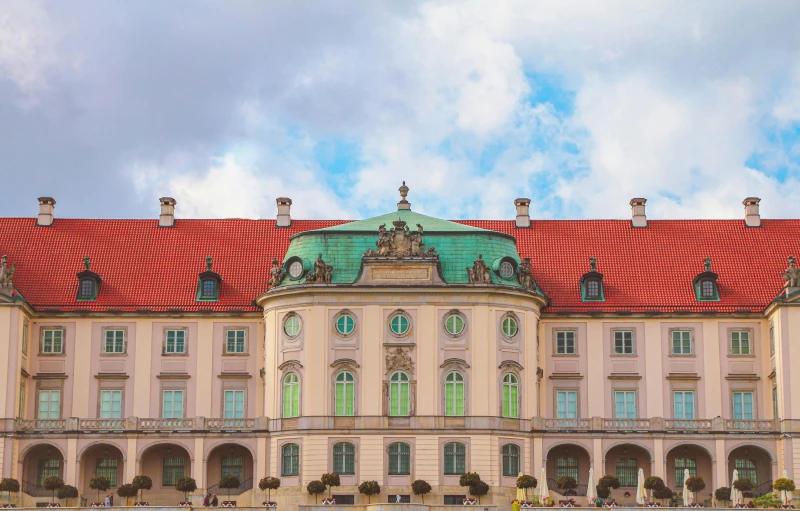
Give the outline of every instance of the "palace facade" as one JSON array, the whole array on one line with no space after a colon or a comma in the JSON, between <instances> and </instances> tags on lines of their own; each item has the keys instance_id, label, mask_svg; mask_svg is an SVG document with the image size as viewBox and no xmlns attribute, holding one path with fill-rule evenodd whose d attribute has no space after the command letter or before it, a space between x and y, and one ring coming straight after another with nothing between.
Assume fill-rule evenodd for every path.
<instances>
[{"instance_id":1,"label":"palace facade","mask_svg":"<svg viewBox=\"0 0 800 511\"><path fill-rule=\"evenodd\" d=\"M784 470L791 479L800 475L800 391L800 371L791 372L800 362L800 272L791 256L800 254L800 221L760 219L758 198L745 199L743 220L650 220L645 215L645 199L633 199L631 220L531 221L528 199L517 199L515 220L449 222L413 212L404 185L395 212L362 221L309 221L290 218L291 200L280 197L275 220L176 220L174 199L161 198L161 216L152 220L57 219L54 199L41 197L38 218L0 218L0 350L4 376L0 381L0 476L20 480L24 505L50 499L41 482L56 474L91 501L90 479L103 474L116 487L143 473L154 480L145 500L169 505L183 499L174 482L185 475L195 478L200 492L227 493L217 486L223 474L236 474L243 486L234 492L241 506L263 502L257 481L270 475L282 480L276 499L282 508L315 502L305 486L328 471L340 474L341 486L332 490L339 503L367 501L357 490L358 483L373 479L381 485L380 499L419 501L409 486L422 478L434 488L425 503L459 503L466 490L458 485L459 474L476 471L492 488L484 501L508 507L520 472L546 479L556 500L555 480L569 474L585 496L588 473L617 475L623 485L614 495L634 490L638 468L680 489L685 469L705 479L704 501L720 486L730 486L733 469L752 480L761 494Z\"/></svg>"}]
</instances>

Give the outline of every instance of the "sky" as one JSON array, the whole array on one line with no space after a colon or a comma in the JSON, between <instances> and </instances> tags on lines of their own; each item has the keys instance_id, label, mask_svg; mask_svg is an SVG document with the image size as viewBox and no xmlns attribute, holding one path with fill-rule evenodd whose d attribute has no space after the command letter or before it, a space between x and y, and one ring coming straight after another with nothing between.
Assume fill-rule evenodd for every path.
<instances>
[{"instance_id":1,"label":"sky","mask_svg":"<svg viewBox=\"0 0 800 511\"><path fill-rule=\"evenodd\" d=\"M531 198L532 218L630 218L630 198L646 197L648 218L743 218L743 198L760 196L762 217L800 218L800 2L719 0L577 1L562 0L350 1L214 1L2 0L0 26L0 217L36 216L39 195L56 198L56 218L157 218L160 196L175 197L177 218L275 218L277 197L292 197L292 217L358 219L391 211L399 198L397 189L405 179L413 210L443 218L513 219L515 197Z\"/></svg>"}]
</instances>

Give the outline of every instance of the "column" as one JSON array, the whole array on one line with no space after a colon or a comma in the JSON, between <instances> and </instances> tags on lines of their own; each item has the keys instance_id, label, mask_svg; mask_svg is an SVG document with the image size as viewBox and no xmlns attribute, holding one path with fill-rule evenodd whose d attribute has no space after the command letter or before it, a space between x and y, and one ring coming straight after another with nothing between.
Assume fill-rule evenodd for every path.
<instances>
[{"instance_id":1,"label":"column","mask_svg":"<svg viewBox=\"0 0 800 511\"><path fill-rule=\"evenodd\" d=\"M64 461L64 480L65 484L76 486L78 485L77 476L78 467L77 450L77 438L67 438L67 453L66 458Z\"/></svg>"},{"instance_id":2,"label":"column","mask_svg":"<svg viewBox=\"0 0 800 511\"><path fill-rule=\"evenodd\" d=\"M597 480L605 474L605 461L602 446L602 439L598 437L592 438L592 464L594 471L595 484L597 484Z\"/></svg>"},{"instance_id":3,"label":"column","mask_svg":"<svg viewBox=\"0 0 800 511\"><path fill-rule=\"evenodd\" d=\"M138 462L137 442L136 438L127 438L127 445L124 470L124 481L131 482L138 473Z\"/></svg>"},{"instance_id":4,"label":"column","mask_svg":"<svg viewBox=\"0 0 800 511\"><path fill-rule=\"evenodd\" d=\"M206 458L204 450L204 437L197 437L195 440L194 450L193 469L194 474L193 475L199 489L206 489Z\"/></svg>"},{"instance_id":5,"label":"column","mask_svg":"<svg viewBox=\"0 0 800 511\"><path fill-rule=\"evenodd\" d=\"M269 446L267 437L258 437L257 440L256 457L254 460L254 487L256 487L259 481L263 478L269 476L268 465L268 461L270 458Z\"/></svg>"},{"instance_id":6,"label":"column","mask_svg":"<svg viewBox=\"0 0 800 511\"><path fill-rule=\"evenodd\" d=\"M532 475L538 479L541 473L541 471L544 465L543 452L543 439L541 436L533 437L533 462Z\"/></svg>"},{"instance_id":7,"label":"column","mask_svg":"<svg viewBox=\"0 0 800 511\"><path fill-rule=\"evenodd\" d=\"M652 473L653 475L661 478L666 481L666 460L664 452L663 438L657 436L654 440L654 452L653 469Z\"/></svg>"},{"instance_id":8,"label":"column","mask_svg":"<svg viewBox=\"0 0 800 511\"><path fill-rule=\"evenodd\" d=\"M725 440L721 438L715 438L715 453L716 463L714 467L717 487L725 486L729 488L732 481L728 481L729 475L727 469L727 458L725 450Z\"/></svg>"}]
</instances>

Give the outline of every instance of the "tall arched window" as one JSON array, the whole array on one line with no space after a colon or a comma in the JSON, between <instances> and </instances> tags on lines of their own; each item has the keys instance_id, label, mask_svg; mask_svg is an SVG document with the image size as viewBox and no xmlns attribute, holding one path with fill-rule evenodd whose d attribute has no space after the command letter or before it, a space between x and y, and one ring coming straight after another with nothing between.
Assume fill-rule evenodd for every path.
<instances>
[{"instance_id":1,"label":"tall arched window","mask_svg":"<svg viewBox=\"0 0 800 511\"><path fill-rule=\"evenodd\" d=\"M519 387L517 377L513 374L509 373L504 376L502 384L502 416L508 418L519 418L518 401L518 391Z\"/></svg>"},{"instance_id":2,"label":"tall arched window","mask_svg":"<svg viewBox=\"0 0 800 511\"><path fill-rule=\"evenodd\" d=\"M464 416L464 411L465 394L464 389L464 378L461 373L454 371L448 374L445 381L445 416Z\"/></svg>"},{"instance_id":3,"label":"tall arched window","mask_svg":"<svg viewBox=\"0 0 800 511\"><path fill-rule=\"evenodd\" d=\"M354 416L355 389L355 383L353 374L347 371L342 371L336 376L335 387L335 416Z\"/></svg>"},{"instance_id":4,"label":"tall arched window","mask_svg":"<svg viewBox=\"0 0 800 511\"><path fill-rule=\"evenodd\" d=\"M520 472L520 465L519 461L520 457L520 452L519 447L515 444L505 444L502 449L502 456L503 476L510 476L517 477Z\"/></svg>"},{"instance_id":5,"label":"tall arched window","mask_svg":"<svg viewBox=\"0 0 800 511\"><path fill-rule=\"evenodd\" d=\"M291 418L299 416L300 385L299 379L296 373L288 373L283 380L283 418Z\"/></svg>"},{"instance_id":6,"label":"tall arched window","mask_svg":"<svg viewBox=\"0 0 800 511\"><path fill-rule=\"evenodd\" d=\"M389 416L409 416L410 389L409 376L404 372L396 372L390 377L389 394Z\"/></svg>"},{"instance_id":7,"label":"tall arched window","mask_svg":"<svg viewBox=\"0 0 800 511\"><path fill-rule=\"evenodd\" d=\"M290 443L284 445L282 448L282 461L281 476L299 476L299 444Z\"/></svg>"},{"instance_id":8,"label":"tall arched window","mask_svg":"<svg viewBox=\"0 0 800 511\"><path fill-rule=\"evenodd\" d=\"M463 443L455 442L445 444L444 449L444 475L460 475L466 473L466 448Z\"/></svg>"},{"instance_id":9,"label":"tall arched window","mask_svg":"<svg viewBox=\"0 0 800 511\"><path fill-rule=\"evenodd\" d=\"M333 472L340 475L355 475L355 447L353 443L341 442L333 445Z\"/></svg>"},{"instance_id":10,"label":"tall arched window","mask_svg":"<svg viewBox=\"0 0 800 511\"><path fill-rule=\"evenodd\" d=\"M410 475L410 457L411 449L408 443L396 442L389 445L388 453L389 455L388 475Z\"/></svg>"}]
</instances>

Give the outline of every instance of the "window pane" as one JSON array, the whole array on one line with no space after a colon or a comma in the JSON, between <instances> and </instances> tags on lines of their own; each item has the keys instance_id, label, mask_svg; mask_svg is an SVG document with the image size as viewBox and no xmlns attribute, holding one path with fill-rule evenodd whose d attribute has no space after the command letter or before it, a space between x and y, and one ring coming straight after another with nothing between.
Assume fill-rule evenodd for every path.
<instances>
[{"instance_id":1,"label":"window pane","mask_svg":"<svg viewBox=\"0 0 800 511\"><path fill-rule=\"evenodd\" d=\"M243 457L238 457L230 456L228 457L223 457L221 464L221 476L231 475L238 478L240 482L244 482L243 471Z\"/></svg>"},{"instance_id":2,"label":"window pane","mask_svg":"<svg viewBox=\"0 0 800 511\"><path fill-rule=\"evenodd\" d=\"M390 475L410 475L410 447L408 444L397 442L399 443L394 443L389 446L389 466L388 470Z\"/></svg>"},{"instance_id":3,"label":"window pane","mask_svg":"<svg viewBox=\"0 0 800 511\"><path fill-rule=\"evenodd\" d=\"M58 459L39 459L37 467L37 475L36 486L41 489L44 479L51 476L60 477L60 471L61 461Z\"/></svg>"},{"instance_id":4,"label":"window pane","mask_svg":"<svg viewBox=\"0 0 800 511\"><path fill-rule=\"evenodd\" d=\"M102 390L100 394L100 418L111 419L121 418L122 414L121 403L122 390Z\"/></svg>"},{"instance_id":5,"label":"window pane","mask_svg":"<svg viewBox=\"0 0 800 511\"><path fill-rule=\"evenodd\" d=\"M464 444L453 442L445 445L444 450L444 473L447 475L460 475L466 472L466 450Z\"/></svg>"},{"instance_id":6,"label":"window pane","mask_svg":"<svg viewBox=\"0 0 800 511\"><path fill-rule=\"evenodd\" d=\"M117 487L118 462L118 458L99 458L96 460L95 475L97 477L107 477L112 487Z\"/></svg>"},{"instance_id":7,"label":"window pane","mask_svg":"<svg viewBox=\"0 0 800 511\"><path fill-rule=\"evenodd\" d=\"M282 455L283 453L282 473L283 476L295 476L299 474L299 446L296 444L288 444L283 446Z\"/></svg>"},{"instance_id":8,"label":"window pane","mask_svg":"<svg viewBox=\"0 0 800 511\"><path fill-rule=\"evenodd\" d=\"M574 457L556 458L556 479L566 476L572 477L577 481L579 480L578 465L578 459Z\"/></svg>"},{"instance_id":9,"label":"window pane","mask_svg":"<svg viewBox=\"0 0 800 511\"><path fill-rule=\"evenodd\" d=\"M170 457L163 460L162 486L170 487L175 485L177 480L185 476L185 458L174 458Z\"/></svg>"},{"instance_id":10,"label":"window pane","mask_svg":"<svg viewBox=\"0 0 800 511\"><path fill-rule=\"evenodd\" d=\"M519 465L519 446L512 444L507 444L503 446L502 453L503 475L516 477L520 474Z\"/></svg>"},{"instance_id":11,"label":"window pane","mask_svg":"<svg viewBox=\"0 0 800 511\"><path fill-rule=\"evenodd\" d=\"M622 487L635 487L637 483L638 471L636 458L617 458L615 463L616 475Z\"/></svg>"},{"instance_id":12,"label":"window pane","mask_svg":"<svg viewBox=\"0 0 800 511\"><path fill-rule=\"evenodd\" d=\"M183 418L183 390L164 390L163 393L162 418Z\"/></svg>"},{"instance_id":13,"label":"window pane","mask_svg":"<svg viewBox=\"0 0 800 511\"><path fill-rule=\"evenodd\" d=\"M684 484L685 470L688 469L690 477L695 477L697 474L696 460L691 458L675 458L675 488L681 488Z\"/></svg>"},{"instance_id":14,"label":"window pane","mask_svg":"<svg viewBox=\"0 0 800 511\"><path fill-rule=\"evenodd\" d=\"M756 465L756 461L752 459L734 459L734 467L738 470L738 474L740 478L748 478L754 486L758 486L758 481Z\"/></svg>"},{"instance_id":15,"label":"window pane","mask_svg":"<svg viewBox=\"0 0 800 511\"><path fill-rule=\"evenodd\" d=\"M49 419L60 419L60 406L61 390L47 390L39 392L39 411L38 418L46 420Z\"/></svg>"}]
</instances>

